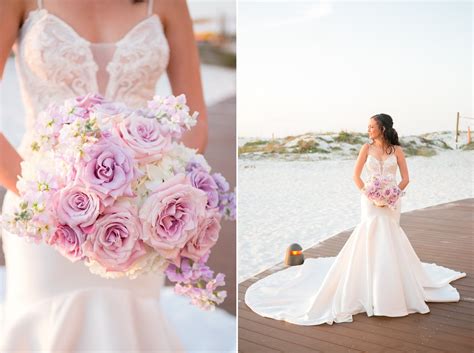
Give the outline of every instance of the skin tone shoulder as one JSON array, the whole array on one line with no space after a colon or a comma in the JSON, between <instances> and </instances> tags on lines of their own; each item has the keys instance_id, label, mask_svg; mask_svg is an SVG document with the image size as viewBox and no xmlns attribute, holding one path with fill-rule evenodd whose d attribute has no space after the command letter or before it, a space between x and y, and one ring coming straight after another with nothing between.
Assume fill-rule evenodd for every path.
<instances>
[{"instance_id":1,"label":"skin tone shoulder","mask_svg":"<svg viewBox=\"0 0 474 353\"><path fill-rule=\"evenodd\" d=\"M208 127L207 112L203 95L198 51L194 38L192 20L185 0L155 0L152 9L153 14L158 15L162 23L170 49L170 56L167 72L171 87L174 95L185 94L191 111L199 111L198 123L184 135L183 141L188 147L195 148L201 153L206 150L208 139ZM91 42L114 42L121 38L128 30L145 18L147 9L147 2L133 4L131 0L81 0L80 2L72 0L43 0L43 5L49 12L62 19L73 27L79 35ZM20 29L29 12L37 8L37 0L0 0L0 7L0 66L0 81L3 76L4 68L10 52L16 41ZM21 158L2 133L0 131L0 184L18 194L16 187L17 177L21 171L20 166Z\"/></svg>"},{"instance_id":2,"label":"skin tone shoulder","mask_svg":"<svg viewBox=\"0 0 474 353\"><path fill-rule=\"evenodd\" d=\"M374 140L373 148L379 152L379 156L375 158L381 160L387 158L387 155L384 151L385 142L382 131L374 119L369 119L368 130L369 137ZM364 183L361 178L361 174L369 153L369 144L364 144L361 148L354 168L353 177L354 182L360 190L364 187ZM400 172L401 180L398 185L401 190L405 189L409 182L409 176L408 169L403 149L399 146L393 146L396 148L394 152Z\"/></svg>"}]
</instances>

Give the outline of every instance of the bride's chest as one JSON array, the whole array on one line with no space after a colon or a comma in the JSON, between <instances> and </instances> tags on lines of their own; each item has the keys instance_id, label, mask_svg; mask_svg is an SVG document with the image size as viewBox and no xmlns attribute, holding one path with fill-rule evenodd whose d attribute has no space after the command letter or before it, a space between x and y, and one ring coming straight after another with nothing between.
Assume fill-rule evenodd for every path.
<instances>
[{"instance_id":1,"label":"bride's chest","mask_svg":"<svg viewBox=\"0 0 474 353\"><path fill-rule=\"evenodd\" d=\"M75 85L75 79L80 78L81 84L88 82L87 89L91 91L97 91L97 74L100 69L108 74L108 83L125 82L137 86L154 84L159 77L166 69L169 58L169 47L160 22L158 18L154 16L149 17L139 23L117 42L100 44L91 43L80 36L74 29L57 17L44 10L39 10L27 19L20 35L19 48L21 59L30 73L40 80L47 80L50 84Z\"/></svg>"},{"instance_id":2,"label":"bride's chest","mask_svg":"<svg viewBox=\"0 0 474 353\"><path fill-rule=\"evenodd\" d=\"M397 159L394 155L384 159L378 159L373 156L369 154L365 165L368 173L371 175L377 174L378 175L389 175L393 176L396 174L398 166Z\"/></svg>"}]
</instances>

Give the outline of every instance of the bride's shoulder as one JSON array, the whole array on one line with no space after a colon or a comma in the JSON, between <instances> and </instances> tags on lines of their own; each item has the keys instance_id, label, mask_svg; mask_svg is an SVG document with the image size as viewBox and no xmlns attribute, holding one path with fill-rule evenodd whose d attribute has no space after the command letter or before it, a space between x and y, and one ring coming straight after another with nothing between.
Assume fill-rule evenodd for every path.
<instances>
[{"instance_id":1,"label":"bride's shoulder","mask_svg":"<svg viewBox=\"0 0 474 353\"><path fill-rule=\"evenodd\" d=\"M371 144L372 143L366 143L362 145L360 151L361 152L368 152L370 148Z\"/></svg>"},{"instance_id":2,"label":"bride's shoulder","mask_svg":"<svg viewBox=\"0 0 474 353\"><path fill-rule=\"evenodd\" d=\"M394 146L395 150L395 154L403 154L403 149L401 145L396 145Z\"/></svg>"},{"instance_id":3,"label":"bride's shoulder","mask_svg":"<svg viewBox=\"0 0 474 353\"><path fill-rule=\"evenodd\" d=\"M394 146L395 150L394 153L398 161L399 160L401 159L399 158L403 158L405 157L404 152L402 147L403 146L397 145Z\"/></svg>"},{"instance_id":4,"label":"bride's shoulder","mask_svg":"<svg viewBox=\"0 0 474 353\"><path fill-rule=\"evenodd\" d=\"M359 151L359 159L362 158L366 159L369 153L369 149L370 145L369 143L366 143L362 145Z\"/></svg>"}]
</instances>

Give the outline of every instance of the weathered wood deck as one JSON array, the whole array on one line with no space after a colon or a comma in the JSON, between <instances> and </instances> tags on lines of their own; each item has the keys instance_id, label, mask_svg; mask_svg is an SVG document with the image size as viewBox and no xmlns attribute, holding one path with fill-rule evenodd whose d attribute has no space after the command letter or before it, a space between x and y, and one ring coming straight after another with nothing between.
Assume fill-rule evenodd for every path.
<instances>
[{"instance_id":1,"label":"weathered wood deck","mask_svg":"<svg viewBox=\"0 0 474 353\"><path fill-rule=\"evenodd\" d=\"M276 320L260 317L248 308L244 301L245 290L255 281L283 268L284 264L277 265L239 284L238 332L239 338L239 352L247 353L270 352L445 352L457 353L474 351L474 268L473 264L474 254L474 199L466 199L405 213L401 217L401 224L421 260L425 262L433 262L459 271L466 272L467 276L452 283L460 291L461 299L459 303L428 303L431 312L427 314L413 314L399 318L377 317L367 317L365 313L355 315L352 323L312 326L299 326ZM335 256L343 246L352 230L341 233L305 251L305 257Z\"/></svg>"},{"instance_id":2,"label":"weathered wood deck","mask_svg":"<svg viewBox=\"0 0 474 353\"><path fill-rule=\"evenodd\" d=\"M232 190L236 184L236 97L232 96L208 108L209 138L208 143L208 147L205 153L205 157L213 169L213 172L219 172L224 175ZM218 242L213 249L209 261L209 266L217 272L222 272L226 274L225 282L228 295L225 301L220 307L235 315L236 309L236 222L232 221L222 221L222 228L220 233Z\"/></svg>"}]
</instances>

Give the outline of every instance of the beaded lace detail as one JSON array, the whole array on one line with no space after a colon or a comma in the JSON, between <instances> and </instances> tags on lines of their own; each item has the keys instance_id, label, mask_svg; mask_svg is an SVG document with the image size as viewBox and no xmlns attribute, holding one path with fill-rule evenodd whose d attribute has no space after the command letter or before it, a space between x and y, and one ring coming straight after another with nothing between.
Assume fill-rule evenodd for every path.
<instances>
[{"instance_id":1,"label":"beaded lace detail","mask_svg":"<svg viewBox=\"0 0 474 353\"><path fill-rule=\"evenodd\" d=\"M369 178L374 175L383 176L391 178L395 180L398 166L396 157L394 153L393 153L384 159L380 160L370 153L370 145L367 160L365 165L368 173Z\"/></svg>"},{"instance_id":2,"label":"beaded lace detail","mask_svg":"<svg viewBox=\"0 0 474 353\"><path fill-rule=\"evenodd\" d=\"M169 60L169 48L160 19L156 14L147 17L129 30L127 34L115 43L92 43L83 38L68 24L42 7L30 12L20 31L17 45L16 65L20 78L20 86L26 113L26 128L27 132L34 128L34 117L52 102L60 102L68 98L93 92L101 93L107 98L124 102L134 108L144 104L154 96L157 81L165 71ZM99 65L95 57L101 54L105 49L111 59L106 61L102 70L108 74L106 82L100 86L105 87L103 92L99 91L98 77Z\"/></svg>"}]
</instances>

